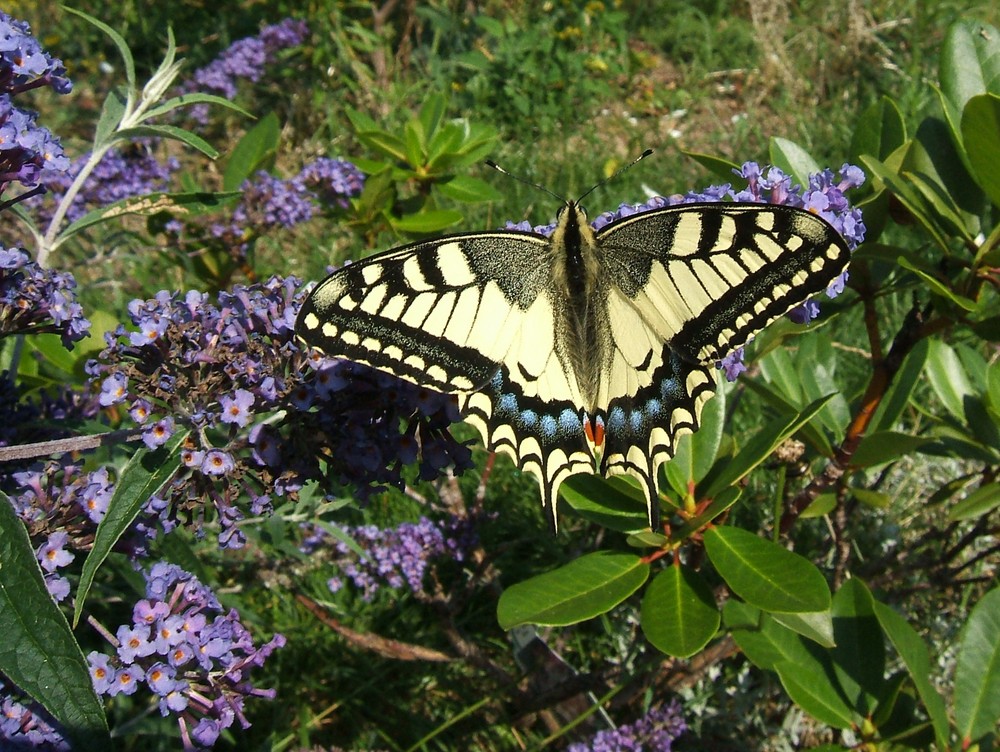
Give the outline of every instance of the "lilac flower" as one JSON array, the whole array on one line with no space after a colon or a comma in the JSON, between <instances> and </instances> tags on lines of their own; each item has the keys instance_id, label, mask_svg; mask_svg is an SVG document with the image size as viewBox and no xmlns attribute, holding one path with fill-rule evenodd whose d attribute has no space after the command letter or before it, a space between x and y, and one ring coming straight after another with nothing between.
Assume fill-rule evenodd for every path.
<instances>
[{"instance_id":1,"label":"lilac flower","mask_svg":"<svg viewBox=\"0 0 1000 752\"><path fill-rule=\"evenodd\" d=\"M364 186L364 175L355 165L344 160L320 157L301 170L298 177L323 203L329 206L338 206L346 209L349 205L347 199L361 194Z\"/></svg>"},{"instance_id":2,"label":"lilac flower","mask_svg":"<svg viewBox=\"0 0 1000 752\"><path fill-rule=\"evenodd\" d=\"M66 566L75 558L73 553L64 549L70 536L64 531L57 531L50 534L46 543L37 551L37 557L43 570L48 573L53 573L58 569Z\"/></svg>"},{"instance_id":3,"label":"lilac flower","mask_svg":"<svg viewBox=\"0 0 1000 752\"><path fill-rule=\"evenodd\" d=\"M23 111L12 104L10 95L3 92L0 96L0 194L14 181L28 187L35 187L41 180L52 178L69 168L69 161L65 156L59 140L46 128L35 125L36 113ZM31 191L21 198L37 195L38 191Z\"/></svg>"},{"instance_id":4,"label":"lilac flower","mask_svg":"<svg viewBox=\"0 0 1000 752\"><path fill-rule=\"evenodd\" d=\"M147 511L157 517L138 521L144 535L154 535L157 524L168 529L184 518L200 521L213 518L193 509L207 505L220 525L219 545L240 546L245 538L237 527L247 514L269 514L273 497L297 493L306 480L315 479L337 486L354 484L362 497L375 488L402 484L404 464L420 461L421 477L437 476L447 467L465 468L472 462L469 449L453 440L447 429L458 417L454 400L346 361L326 360L301 351L292 326L305 289L295 280L275 279L248 287L238 286L211 299L203 294L160 293L152 300L131 302L128 312L133 323L160 321L158 337L134 339L123 326L113 333L99 360L88 367L92 385L100 385L104 401L140 405L146 427L172 419L171 431L189 431L177 475Z\"/></svg>"},{"instance_id":5,"label":"lilac flower","mask_svg":"<svg viewBox=\"0 0 1000 752\"><path fill-rule=\"evenodd\" d=\"M265 67L275 61L280 51L301 45L310 31L304 21L287 19L278 24L265 27L257 37L248 37L235 42L210 64L196 71L191 80L181 87L182 93L202 92L215 94L231 100L236 98L240 79L255 83L263 77ZM201 124L207 123L208 111L203 105L189 109L190 117Z\"/></svg>"},{"instance_id":6,"label":"lilac flower","mask_svg":"<svg viewBox=\"0 0 1000 752\"><path fill-rule=\"evenodd\" d=\"M249 422L251 415L250 409L253 405L255 399L252 392L242 388L236 390L233 395L223 395L220 399L220 404L222 408L222 414L220 420L224 423L234 424L240 427L245 427Z\"/></svg>"},{"instance_id":7,"label":"lilac flower","mask_svg":"<svg viewBox=\"0 0 1000 752\"><path fill-rule=\"evenodd\" d=\"M225 614L215 595L189 573L170 563L158 562L146 574L146 598L135 604L132 623L117 628L118 647L113 657L94 651L88 658L96 691L111 697L119 693L134 694L144 689L157 697L160 714L176 717L182 739L192 737L203 745L237 721L245 728L250 725L242 710L247 697L275 698L274 690L254 688L249 678L252 669L261 667L275 650L286 643L280 634L258 648L234 609Z\"/></svg>"},{"instance_id":8,"label":"lilac flower","mask_svg":"<svg viewBox=\"0 0 1000 752\"><path fill-rule=\"evenodd\" d=\"M18 334L55 333L60 335L65 346L71 349L74 343L85 338L91 323L83 316L82 307L76 302L75 291L76 283L72 275L41 268L22 249L0 249L0 337Z\"/></svg>"},{"instance_id":9,"label":"lilac flower","mask_svg":"<svg viewBox=\"0 0 1000 752\"><path fill-rule=\"evenodd\" d=\"M0 92L17 93L42 86L49 86L59 94L66 94L71 91L72 85L60 60L52 57L42 49L39 43L31 34L30 26L26 22L15 19L6 13L0 12Z\"/></svg>"},{"instance_id":10,"label":"lilac flower","mask_svg":"<svg viewBox=\"0 0 1000 752\"><path fill-rule=\"evenodd\" d=\"M110 481L107 468L102 467L90 475L90 481L79 494L78 502L89 519L96 524L100 523L108 509L114 488Z\"/></svg>"},{"instance_id":11,"label":"lilac flower","mask_svg":"<svg viewBox=\"0 0 1000 752\"><path fill-rule=\"evenodd\" d=\"M70 752L70 746L60 728L52 719L42 706L21 693L16 687L8 685L0 678L0 750L16 750L39 749L48 752Z\"/></svg>"},{"instance_id":12,"label":"lilac flower","mask_svg":"<svg viewBox=\"0 0 1000 752\"><path fill-rule=\"evenodd\" d=\"M349 528L344 530L366 554L361 558L342 540L331 541L338 568L362 593L365 600L370 600L381 587L386 586L396 589L406 586L416 594L424 594L424 576L431 562L438 557L460 562L478 543L470 518L450 517L440 524L423 517L416 523L404 523L394 528L381 529L371 525ZM316 528L311 535L306 550L312 550L322 545L325 537L320 528ZM343 584L339 577L334 577L327 582L332 592L337 592Z\"/></svg>"},{"instance_id":13,"label":"lilac flower","mask_svg":"<svg viewBox=\"0 0 1000 752\"><path fill-rule=\"evenodd\" d=\"M163 446L174 432L174 422L172 417L167 416L154 423L142 433L142 440L150 450Z\"/></svg>"},{"instance_id":14,"label":"lilac flower","mask_svg":"<svg viewBox=\"0 0 1000 752\"><path fill-rule=\"evenodd\" d=\"M566 752L659 752L670 752L673 742L688 729L682 717L679 703L675 699L670 704L651 709L642 717L632 724L624 725L612 730L597 732L588 742L571 744Z\"/></svg>"}]
</instances>

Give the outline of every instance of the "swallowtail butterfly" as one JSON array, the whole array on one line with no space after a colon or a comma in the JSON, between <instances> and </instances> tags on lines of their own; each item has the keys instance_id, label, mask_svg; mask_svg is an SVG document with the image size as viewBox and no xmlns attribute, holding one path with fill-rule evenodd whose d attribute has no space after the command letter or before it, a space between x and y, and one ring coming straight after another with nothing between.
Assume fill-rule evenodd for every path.
<instances>
[{"instance_id":1,"label":"swallowtail butterfly","mask_svg":"<svg viewBox=\"0 0 1000 752\"><path fill-rule=\"evenodd\" d=\"M716 388L716 362L743 345L769 323L822 290L845 271L851 253L836 229L814 213L786 206L748 203L692 203L641 212L615 221L594 232L578 202L568 201L562 208L551 236L515 231L472 232L412 243L342 267L317 285L302 306L295 328L305 343L331 356L363 363L429 389L457 395L463 416L480 430L488 450L509 454L520 468L539 477L543 505L556 529L558 487L569 475L588 472L634 477L644 491L650 527L658 528L657 469L672 456L679 436L697 430L700 411Z\"/></svg>"}]
</instances>

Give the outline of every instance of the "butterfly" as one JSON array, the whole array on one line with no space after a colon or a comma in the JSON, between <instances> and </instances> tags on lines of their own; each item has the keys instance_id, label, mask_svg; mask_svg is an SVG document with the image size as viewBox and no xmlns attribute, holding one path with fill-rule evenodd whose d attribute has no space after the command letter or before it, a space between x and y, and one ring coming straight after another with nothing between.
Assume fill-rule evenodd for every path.
<instances>
[{"instance_id":1,"label":"butterfly","mask_svg":"<svg viewBox=\"0 0 1000 752\"><path fill-rule=\"evenodd\" d=\"M664 207L623 217L595 231L578 201L564 203L551 236L510 230L454 234L406 245L339 268L310 291L297 317L296 330L303 341L326 354L366 364L428 389L456 395L464 418L479 430L488 449L506 454L539 479L542 505L557 530L557 494L562 481L577 473L631 476L644 491L649 525L658 529L657 468L674 454L679 436L697 430L701 410L716 388L716 363L745 344L766 325L824 289L845 271L851 254L842 236L817 214L788 206L750 203L695 203Z\"/></svg>"}]
</instances>

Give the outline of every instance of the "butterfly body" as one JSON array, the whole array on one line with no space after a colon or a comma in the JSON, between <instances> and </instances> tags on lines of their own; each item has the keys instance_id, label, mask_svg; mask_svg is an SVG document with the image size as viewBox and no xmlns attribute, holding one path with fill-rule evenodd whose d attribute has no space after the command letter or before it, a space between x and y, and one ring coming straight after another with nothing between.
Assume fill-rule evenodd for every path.
<instances>
[{"instance_id":1,"label":"butterfly body","mask_svg":"<svg viewBox=\"0 0 1000 752\"><path fill-rule=\"evenodd\" d=\"M479 429L489 450L504 452L540 480L543 504L555 529L557 489L566 477L582 472L632 476L644 490L650 526L657 527L657 467L673 454L678 436L697 429L701 408L716 388L715 362L747 342L760 328L829 285L846 267L850 253L842 238L820 217L789 207L758 204L688 204L635 214L593 231L582 208L570 201L561 210L552 236L508 231L469 233L414 243L340 268L317 286L304 303L295 328L305 341L328 354L364 363L430 389L456 394L465 418Z\"/></svg>"}]
</instances>

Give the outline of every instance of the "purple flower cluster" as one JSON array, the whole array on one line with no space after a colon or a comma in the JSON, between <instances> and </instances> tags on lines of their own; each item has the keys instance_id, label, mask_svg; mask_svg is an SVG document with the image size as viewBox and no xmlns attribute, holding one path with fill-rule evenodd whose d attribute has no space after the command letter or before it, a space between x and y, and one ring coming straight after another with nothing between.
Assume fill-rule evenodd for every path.
<instances>
[{"instance_id":1,"label":"purple flower cluster","mask_svg":"<svg viewBox=\"0 0 1000 752\"><path fill-rule=\"evenodd\" d=\"M81 466L65 460L53 460L31 469L11 473L4 484L15 512L25 523L32 540L41 542L35 551L44 574L48 590L56 601L63 601L70 593L70 582L58 572L74 560L76 551L86 551L92 543L95 530L107 511L114 488L106 467L89 473L83 473Z\"/></svg>"},{"instance_id":2,"label":"purple flower cluster","mask_svg":"<svg viewBox=\"0 0 1000 752\"><path fill-rule=\"evenodd\" d=\"M264 27L256 37L248 37L235 42L210 64L196 71L191 79L181 90L185 93L199 92L216 94L230 100L235 99L238 91L238 82L242 79L256 84L263 76L265 67L274 62L282 50L301 45L309 34L308 25L303 21L289 18L277 24ZM192 119L202 123L207 122L207 108L199 106L190 111Z\"/></svg>"},{"instance_id":3,"label":"purple flower cluster","mask_svg":"<svg viewBox=\"0 0 1000 752\"><path fill-rule=\"evenodd\" d=\"M133 421L144 427L143 440L151 450L163 445L176 431L190 432L183 446L181 467L162 498L153 498L147 508L168 531L184 509L197 526L212 507L221 525L220 545L240 548L246 539L239 527L246 505L253 516L271 512L271 498L297 492L309 479L359 486L361 496L372 487L402 484L402 465L420 460L421 477L433 478L451 464L461 469L470 465L471 451L452 439L446 428L459 417L453 400L352 363L326 360L301 351L294 337L293 323L305 292L294 278L273 278L267 282L220 293L214 302L198 291L181 294L162 292L153 300L131 302L128 310L136 331L121 326L108 336L108 347L86 367L103 406L123 406ZM140 529L151 536L155 529L145 522Z\"/></svg>"},{"instance_id":4,"label":"purple flower cluster","mask_svg":"<svg viewBox=\"0 0 1000 752\"><path fill-rule=\"evenodd\" d=\"M28 698L15 687L8 687L0 677L0 749L10 751L33 749L45 752L69 752L71 748L68 742L42 707Z\"/></svg>"},{"instance_id":5,"label":"purple flower cluster","mask_svg":"<svg viewBox=\"0 0 1000 752\"><path fill-rule=\"evenodd\" d=\"M185 224L173 220L166 229L176 236L176 243L194 248L221 247L237 264L244 261L252 244L260 237L275 229L288 228L308 221L313 218L318 208L341 209L348 207L348 199L360 194L364 185L364 175L352 164L344 160L321 157L305 166L298 174L289 179L280 179L262 170L242 185L243 196L229 219L202 227L193 222Z\"/></svg>"},{"instance_id":6,"label":"purple flower cluster","mask_svg":"<svg viewBox=\"0 0 1000 752\"><path fill-rule=\"evenodd\" d=\"M46 128L36 125L36 115L14 106L9 94L0 94L0 195L4 192L13 181L32 188L50 176L68 169L69 162L58 139ZM31 191L29 195L36 195L38 191Z\"/></svg>"},{"instance_id":7,"label":"purple flower cluster","mask_svg":"<svg viewBox=\"0 0 1000 752\"><path fill-rule=\"evenodd\" d=\"M0 11L0 195L14 181L28 187L36 187L39 181L66 169L69 163L58 140L48 129L35 125L36 114L14 107L10 97L31 89L48 85L61 94L68 93L72 87L61 61L50 57L31 34L29 25ZM14 199L10 203L40 192L39 188Z\"/></svg>"},{"instance_id":8,"label":"purple flower cluster","mask_svg":"<svg viewBox=\"0 0 1000 752\"><path fill-rule=\"evenodd\" d=\"M675 699L668 705L650 709L647 714L632 724L621 726L613 730L601 731L596 734L587 742L570 744L566 752L670 752L674 740L686 731L687 727L682 716L680 706Z\"/></svg>"},{"instance_id":9,"label":"purple flower cluster","mask_svg":"<svg viewBox=\"0 0 1000 752\"><path fill-rule=\"evenodd\" d=\"M381 529L373 525L347 528L343 530L364 552L364 557L358 557L356 550L342 540L334 540L332 544L337 566L356 588L361 589L365 600L371 600L377 591L384 586L393 589L407 587L415 594L424 594L424 577L432 560L443 557L451 561L463 561L467 555L478 543L472 518L451 516L440 524L423 516L417 523L404 523L392 528ZM325 543L329 535L321 528L312 526L312 532L302 547L311 552ZM332 592L337 592L345 585L341 577L333 577L327 583Z\"/></svg>"},{"instance_id":10,"label":"purple flower cluster","mask_svg":"<svg viewBox=\"0 0 1000 752\"><path fill-rule=\"evenodd\" d=\"M72 84L66 76L66 71L61 60L52 57L42 49L38 41L32 36L30 26L25 22L14 18L0 11L0 92L18 93L31 89L47 85L60 94L68 94L72 89Z\"/></svg>"},{"instance_id":11,"label":"purple flower cluster","mask_svg":"<svg viewBox=\"0 0 1000 752\"><path fill-rule=\"evenodd\" d=\"M87 335L91 324L84 316L75 294L76 281L71 274L41 268L37 263L30 261L27 253L19 248L7 249L0 246L0 339L4 336L41 333L58 333L67 349Z\"/></svg>"},{"instance_id":12,"label":"purple flower cluster","mask_svg":"<svg viewBox=\"0 0 1000 752\"><path fill-rule=\"evenodd\" d=\"M321 157L304 167L298 176L305 186L317 196L321 203L327 206L338 206L343 209L349 208L348 198L360 195L364 186L364 175L356 166L346 160Z\"/></svg>"},{"instance_id":13,"label":"purple flower cluster","mask_svg":"<svg viewBox=\"0 0 1000 752\"><path fill-rule=\"evenodd\" d=\"M171 156L163 164L149 151L150 144L138 142L126 150L111 149L102 158L87 178L83 186L66 212L66 220L71 222L83 216L90 210L108 205L120 200L168 189L172 173L179 169L179 161ZM44 184L51 198L46 198L43 205L40 197L33 202L38 208L40 220L45 223L51 219L53 205L58 205L68 189L91 156L87 153L69 163L65 172L53 175L44 180Z\"/></svg>"},{"instance_id":14,"label":"purple flower cluster","mask_svg":"<svg viewBox=\"0 0 1000 752\"><path fill-rule=\"evenodd\" d=\"M114 656L94 651L87 655L95 691L110 697L135 694L143 685L158 698L160 712L164 716L176 713L185 749L213 746L222 732L238 720L244 730L251 725L243 712L248 697L275 698L274 689L257 689L251 683L248 676L251 669L262 666L270 655L285 644L285 638L279 634L257 648L235 609L225 612L213 592L189 573L171 563L156 563L146 574L146 597L134 605L132 623L119 626L113 643L116 649Z\"/></svg>"}]
</instances>

